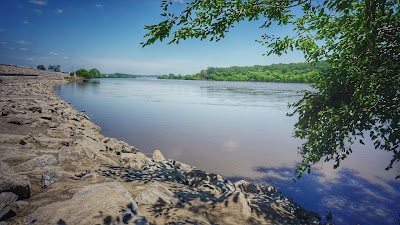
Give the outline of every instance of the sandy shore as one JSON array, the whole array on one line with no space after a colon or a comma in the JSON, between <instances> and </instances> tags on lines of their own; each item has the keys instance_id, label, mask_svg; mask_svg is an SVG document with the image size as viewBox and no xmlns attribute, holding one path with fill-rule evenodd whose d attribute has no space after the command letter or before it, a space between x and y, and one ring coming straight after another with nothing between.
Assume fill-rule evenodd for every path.
<instances>
[{"instance_id":1,"label":"sandy shore","mask_svg":"<svg viewBox=\"0 0 400 225\"><path fill-rule=\"evenodd\" d=\"M116 139L102 136L100 127L92 123L86 115L77 111L55 94L54 87L67 82L63 74L47 72L34 69L0 65L0 224L175 224L321 224L319 215L304 209L271 186L266 186L240 181L234 184L219 175L204 172L186 164L169 159L165 159L160 151L155 150L151 158L147 157L134 147ZM20 76L3 76L12 74Z\"/></svg>"}]
</instances>

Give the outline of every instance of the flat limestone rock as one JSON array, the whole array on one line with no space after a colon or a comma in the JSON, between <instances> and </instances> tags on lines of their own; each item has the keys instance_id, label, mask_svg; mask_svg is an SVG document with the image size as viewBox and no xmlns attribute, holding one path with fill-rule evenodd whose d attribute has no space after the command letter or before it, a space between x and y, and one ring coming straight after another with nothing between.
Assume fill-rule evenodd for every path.
<instances>
[{"instance_id":1,"label":"flat limestone rock","mask_svg":"<svg viewBox=\"0 0 400 225\"><path fill-rule=\"evenodd\" d=\"M156 182L152 184L147 188L141 192L139 194L135 199L136 202L140 205L153 205L160 202L161 201L168 204L172 204L174 205L178 203L180 201L176 195L165 187L160 184Z\"/></svg>"},{"instance_id":2,"label":"flat limestone rock","mask_svg":"<svg viewBox=\"0 0 400 225\"><path fill-rule=\"evenodd\" d=\"M11 208L18 198L18 196L13 193L9 192L4 192L0 194L0 219L9 212Z\"/></svg>"},{"instance_id":3,"label":"flat limestone rock","mask_svg":"<svg viewBox=\"0 0 400 225\"><path fill-rule=\"evenodd\" d=\"M30 171L35 169L35 168L47 166L56 165L57 163L57 159L51 154L46 154L48 155L44 155L36 157L28 161L18 165L13 169L18 172L26 171Z\"/></svg>"},{"instance_id":4,"label":"flat limestone rock","mask_svg":"<svg viewBox=\"0 0 400 225\"><path fill-rule=\"evenodd\" d=\"M127 190L118 182L112 182L108 183L104 183L91 185L84 188L79 191L69 200L53 203L39 208L29 216L27 225L40 224L74 224L78 225L107 224L137 224L141 225L148 224L146 218L140 213L136 204Z\"/></svg>"}]
</instances>

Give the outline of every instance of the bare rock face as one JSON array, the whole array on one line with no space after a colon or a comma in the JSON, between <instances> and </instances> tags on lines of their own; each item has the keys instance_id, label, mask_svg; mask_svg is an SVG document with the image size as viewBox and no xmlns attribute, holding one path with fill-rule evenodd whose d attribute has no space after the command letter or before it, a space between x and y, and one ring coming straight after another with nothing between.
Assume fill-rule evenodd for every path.
<instances>
[{"instance_id":1,"label":"bare rock face","mask_svg":"<svg viewBox=\"0 0 400 225\"><path fill-rule=\"evenodd\" d=\"M36 224L77 224L81 225L102 224L148 224L146 218L140 213L136 204L127 190L118 182L111 182L109 183L104 183L91 185L84 188L77 192L70 200L53 203L39 208L29 216L27 224L31 225Z\"/></svg>"},{"instance_id":2,"label":"bare rock face","mask_svg":"<svg viewBox=\"0 0 400 225\"><path fill-rule=\"evenodd\" d=\"M4 171L0 170L0 193L5 192L11 192L19 196L19 199L26 199L30 197L31 184L29 179L28 176L16 174L15 172L11 171Z\"/></svg>"},{"instance_id":3,"label":"bare rock face","mask_svg":"<svg viewBox=\"0 0 400 225\"><path fill-rule=\"evenodd\" d=\"M140 205L153 205L160 202L160 201L164 203L169 204L176 205L179 201L179 200L176 195L165 187L160 184L156 182L154 182L154 183L140 193L135 199L136 202Z\"/></svg>"},{"instance_id":4,"label":"bare rock face","mask_svg":"<svg viewBox=\"0 0 400 225\"><path fill-rule=\"evenodd\" d=\"M244 180L241 180L235 183L235 187L236 187L242 190L243 192L248 193L257 194L261 194L262 192L260 188L256 185L253 183L248 182Z\"/></svg>"},{"instance_id":5,"label":"bare rock face","mask_svg":"<svg viewBox=\"0 0 400 225\"><path fill-rule=\"evenodd\" d=\"M162 154L160 150L155 150L152 156L153 160L157 162L160 161L164 161L166 160L164 156Z\"/></svg>"},{"instance_id":6,"label":"bare rock face","mask_svg":"<svg viewBox=\"0 0 400 225\"><path fill-rule=\"evenodd\" d=\"M120 158L120 162L123 164L127 165L130 168L137 170L141 169L144 165L152 165L154 164L152 160L149 158L145 156L146 155L140 152L136 152L138 153L122 153Z\"/></svg>"},{"instance_id":7,"label":"bare rock face","mask_svg":"<svg viewBox=\"0 0 400 225\"><path fill-rule=\"evenodd\" d=\"M224 219L227 224L232 224L229 222L238 221L247 221L251 216L251 209L248 201L242 192L236 191L238 192L234 192L223 204L227 207L222 207L221 213L224 217L226 219ZM231 223L234 224L236 223Z\"/></svg>"},{"instance_id":8,"label":"bare rock face","mask_svg":"<svg viewBox=\"0 0 400 225\"><path fill-rule=\"evenodd\" d=\"M49 155L44 155L36 157L28 161L18 165L14 168L15 171L20 172L25 171L29 171L33 170L38 167L41 167L53 165L57 164L57 159L53 156L55 155L47 154Z\"/></svg>"},{"instance_id":9,"label":"bare rock face","mask_svg":"<svg viewBox=\"0 0 400 225\"><path fill-rule=\"evenodd\" d=\"M93 150L84 148L72 147L67 147L65 146L61 148L59 155L59 162L62 164L73 162L79 162L94 159L95 157L95 153Z\"/></svg>"},{"instance_id":10,"label":"bare rock face","mask_svg":"<svg viewBox=\"0 0 400 225\"><path fill-rule=\"evenodd\" d=\"M106 151L106 147L104 143L102 143L99 141L95 141L92 139L88 138L84 138L79 142L77 143L77 147L79 147L85 150L90 149L90 150L94 150L96 152L104 152Z\"/></svg>"},{"instance_id":11,"label":"bare rock face","mask_svg":"<svg viewBox=\"0 0 400 225\"><path fill-rule=\"evenodd\" d=\"M9 212L13 205L15 203L18 198L18 196L13 193L9 192L4 192L0 194L0 219L1 219Z\"/></svg>"}]
</instances>

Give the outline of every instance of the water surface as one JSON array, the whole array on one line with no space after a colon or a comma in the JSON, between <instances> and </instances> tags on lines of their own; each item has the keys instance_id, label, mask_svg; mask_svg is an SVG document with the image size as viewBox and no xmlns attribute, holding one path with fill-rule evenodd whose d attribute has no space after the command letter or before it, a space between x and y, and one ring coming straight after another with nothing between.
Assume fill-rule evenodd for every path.
<instances>
[{"instance_id":1,"label":"water surface","mask_svg":"<svg viewBox=\"0 0 400 225\"><path fill-rule=\"evenodd\" d=\"M308 84L191 81L142 79L98 79L85 83L70 83L57 87L56 91L64 99L71 102L76 109L85 111L101 128L104 135L118 138L138 148L145 153L150 154L156 149L160 149L166 157L178 160L206 171L220 174L234 180L244 179L276 185L285 195L291 196L302 205L323 215L327 211L332 211L336 224L397 224L400 211L400 182L393 179L399 171L399 166L388 172L384 170L392 156L386 152L374 150L370 142L365 146L355 146L355 153L341 164L341 169L333 170L330 164L316 165L311 175L307 175L295 184L292 182L294 165L301 160L296 152L302 141L292 137L293 127L296 121L296 117L287 117L289 103L294 103L302 97L301 90L312 90Z\"/></svg>"}]
</instances>

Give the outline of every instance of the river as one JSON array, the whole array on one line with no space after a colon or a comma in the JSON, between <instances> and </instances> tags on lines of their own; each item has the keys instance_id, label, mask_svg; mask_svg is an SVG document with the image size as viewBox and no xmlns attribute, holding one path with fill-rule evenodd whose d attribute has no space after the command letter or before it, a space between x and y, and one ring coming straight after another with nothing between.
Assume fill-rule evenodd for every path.
<instances>
[{"instance_id":1,"label":"river","mask_svg":"<svg viewBox=\"0 0 400 225\"><path fill-rule=\"evenodd\" d=\"M118 138L136 147L150 156L155 149L161 150L165 157L174 159L206 171L220 174L234 181L242 179L274 185L285 195L290 196L305 208L318 212L324 217L326 210L333 214L332 222L338 224L400 224L400 180L394 179L400 170L400 166L396 165L390 172L384 170L392 157L389 153L372 149L373 145L368 140L365 146L355 145L353 154L341 164L340 169L332 170L333 165L329 163L315 165L310 175L303 175L302 179L293 183L293 167L301 160L296 152L302 141L291 137L296 119L285 115L292 110L288 108L288 103L293 103L302 98L301 90L312 90L308 84L191 81L144 79L94 79L89 82L65 84L57 87L56 92L66 101L71 102L78 111L84 110L91 120L102 128L103 135Z\"/></svg>"}]
</instances>

